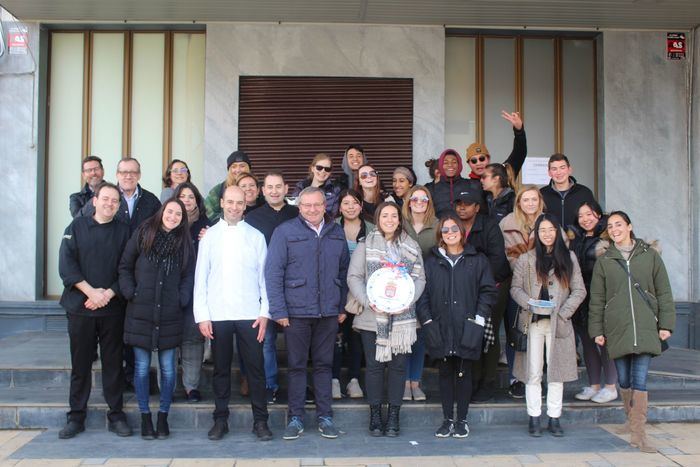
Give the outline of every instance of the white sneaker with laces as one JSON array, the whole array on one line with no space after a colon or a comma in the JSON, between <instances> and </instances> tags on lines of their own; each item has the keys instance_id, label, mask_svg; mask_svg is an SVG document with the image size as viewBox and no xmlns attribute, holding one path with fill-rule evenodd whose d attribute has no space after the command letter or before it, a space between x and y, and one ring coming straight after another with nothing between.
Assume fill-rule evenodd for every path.
<instances>
[{"instance_id":1,"label":"white sneaker with laces","mask_svg":"<svg viewBox=\"0 0 700 467\"><path fill-rule=\"evenodd\" d=\"M342 397L339 380L337 378L333 378L332 381L332 398L335 399L341 399Z\"/></svg>"},{"instance_id":2,"label":"white sneaker with laces","mask_svg":"<svg viewBox=\"0 0 700 467\"><path fill-rule=\"evenodd\" d=\"M598 403L607 403L616 400L618 396L617 390L615 388L611 389L603 387L600 391L591 398L591 401Z\"/></svg>"},{"instance_id":3,"label":"white sneaker with laces","mask_svg":"<svg viewBox=\"0 0 700 467\"><path fill-rule=\"evenodd\" d=\"M578 393L574 396L577 400L587 401L597 394L597 391L595 390L591 387L590 386L586 386Z\"/></svg>"}]
</instances>

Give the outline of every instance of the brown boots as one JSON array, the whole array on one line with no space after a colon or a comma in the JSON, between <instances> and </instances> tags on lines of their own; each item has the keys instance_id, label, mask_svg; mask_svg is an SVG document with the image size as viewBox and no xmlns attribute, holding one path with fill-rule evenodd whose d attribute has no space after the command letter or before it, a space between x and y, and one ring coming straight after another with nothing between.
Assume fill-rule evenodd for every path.
<instances>
[{"instance_id":1,"label":"brown boots","mask_svg":"<svg viewBox=\"0 0 700 467\"><path fill-rule=\"evenodd\" d=\"M632 395L632 388L625 389L620 387L620 393L622 398L624 409L626 416L626 421L624 425L620 428L615 430L615 433L621 435L626 434L630 434L630 415Z\"/></svg>"},{"instance_id":2,"label":"brown boots","mask_svg":"<svg viewBox=\"0 0 700 467\"><path fill-rule=\"evenodd\" d=\"M631 435L630 445L638 448L641 452L650 453L654 453L658 451L649 441L646 435L645 426L647 421L648 399L648 393L645 391L632 391L631 405L628 418ZM623 398L625 397L623 392Z\"/></svg>"}]
</instances>

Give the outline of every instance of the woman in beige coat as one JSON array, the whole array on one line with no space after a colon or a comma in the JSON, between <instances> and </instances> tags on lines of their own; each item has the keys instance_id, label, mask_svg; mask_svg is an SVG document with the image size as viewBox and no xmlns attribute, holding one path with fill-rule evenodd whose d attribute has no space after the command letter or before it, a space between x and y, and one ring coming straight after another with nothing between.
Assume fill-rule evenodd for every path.
<instances>
[{"instance_id":1,"label":"woman in beige coat","mask_svg":"<svg viewBox=\"0 0 700 467\"><path fill-rule=\"evenodd\" d=\"M518 190L515 200L514 210L503 218L499 224L503 236L506 253L511 269L513 269L516 261L520 255L534 248L534 237L533 230L537 217L543 213L544 203L539 190L536 185L525 185ZM509 393L513 398L520 399L525 398L525 388L524 383L513 375L514 353L512 346L507 345L505 349L509 371ZM509 299L505 310L504 321L507 331L512 329L516 319L518 307L513 300ZM506 283L506 287L510 288L510 283Z\"/></svg>"},{"instance_id":2,"label":"woman in beige coat","mask_svg":"<svg viewBox=\"0 0 700 467\"><path fill-rule=\"evenodd\" d=\"M515 377L526 382L525 390L530 434L536 437L541 436L540 418L541 412L541 384L545 352L547 359L547 413L549 417L548 430L555 436L564 436L559 421L562 409L563 383L577 379L576 346L571 317L587 294L575 253L569 251L564 242L558 221L551 214L542 214L534 225L535 249L521 255L516 262L511 287L511 296L520 307L518 319L518 329L528 335L526 352L516 352L514 371ZM545 300L554 303L549 314L541 314L544 310L529 304L533 300Z\"/></svg>"}]
</instances>

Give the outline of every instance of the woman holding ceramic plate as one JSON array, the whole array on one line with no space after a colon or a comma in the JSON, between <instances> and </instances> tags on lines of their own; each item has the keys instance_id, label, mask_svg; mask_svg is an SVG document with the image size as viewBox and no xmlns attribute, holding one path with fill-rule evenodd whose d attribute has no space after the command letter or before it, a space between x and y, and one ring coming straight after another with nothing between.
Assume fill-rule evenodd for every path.
<instances>
[{"instance_id":1,"label":"woman holding ceramic plate","mask_svg":"<svg viewBox=\"0 0 700 467\"><path fill-rule=\"evenodd\" d=\"M586 291L578 262L574 253L569 251L563 239L560 226L555 217L545 213L538 217L533 228L535 248L520 255L515 263L510 292L513 299L520 307L517 324L518 330L528 335L526 352L516 352L514 374L517 379L526 382L525 390L530 434L536 437L541 436L540 418L541 412L541 385L545 353L547 358L547 413L549 417L548 430L556 437L564 436L559 420L562 411L563 383L576 380L578 376L576 357L576 347L571 318L586 295Z\"/></svg>"},{"instance_id":2,"label":"woman holding ceramic plate","mask_svg":"<svg viewBox=\"0 0 700 467\"><path fill-rule=\"evenodd\" d=\"M395 202L383 202L376 207L375 218L376 230L369 232L364 241L359 242L352 256L348 272L348 285L351 293L362 305L362 312L354 318L353 328L360 333L366 360L366 393L370 407L369 431L372 436L399 436L399 413L403 396L407 357L416 338L416 326L415 303L423 291L425 284L421 247L403 231L401 211ZM384 397L384 371L388 372L387 392L389 404L387 418L383 418L381 405Z\"/></svg>"}]
</instances>

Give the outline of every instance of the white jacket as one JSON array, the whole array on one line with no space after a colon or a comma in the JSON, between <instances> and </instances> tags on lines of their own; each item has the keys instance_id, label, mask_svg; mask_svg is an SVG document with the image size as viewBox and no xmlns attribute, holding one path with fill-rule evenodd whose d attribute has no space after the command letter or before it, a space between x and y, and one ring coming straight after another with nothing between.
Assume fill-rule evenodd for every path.
<instances>
[{"instance_id":1,"label":"white jacket","mask_svg":"<svg viewBox=\"0 0 700 467\"><path fill-rule=\"evenodd\" d=\"M223 218L208 230L200 242L196 267L193 305L195 322L235 320L254 320L260 317L270 317L264 274L264 270L267 248L264 235L243 221L239 221L235 226L229 225Z\"/></svg>"}]
</instances>

